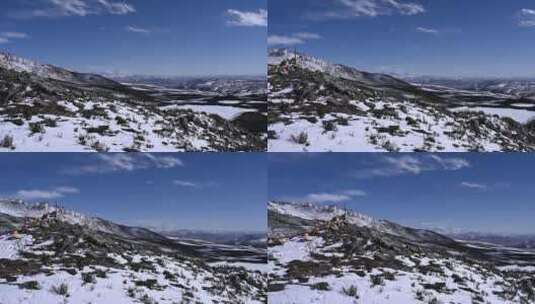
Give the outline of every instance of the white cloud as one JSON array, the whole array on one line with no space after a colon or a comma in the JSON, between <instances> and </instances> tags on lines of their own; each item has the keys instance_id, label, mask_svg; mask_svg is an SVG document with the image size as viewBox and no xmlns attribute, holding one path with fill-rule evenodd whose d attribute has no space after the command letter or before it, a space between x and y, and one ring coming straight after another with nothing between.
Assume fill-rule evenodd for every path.
<instances>
[{"instance_id":1,"label":"white cloud","mask_svg":"<svg viewBox=\"0 0 535 304\"><path fill-rule=\"evenodd\" d=\"M294 36L305 40L309 40L320 39L322 38L319 34L307 32L298 32L300 33L295 33Z\"/></svg>"},{"instance_id":2,"label":"white cloud","mask_svg":"<svg viewBox=\"0 0 535 304\"><path fill-rule=\"evenodd\" d=\"M462 182L460 186L472 189L481 190L487 190L488 188L488 186L484 184L468 182Z\"/></svg>"},{"instance_id":3,"label":"white cloud","mask_svg":"<svg viewBox=\"0 0 535 304\"><path fill-rule=\"evenodd\" d=\"M90 164L70 169L66 173L76 174L93 173L105 173L125 171L128 172L136 170L156 168L161 169L166 169L183 166L184 164L179 158L172 156L144 153L129 154L125 153L111 153L107 154L98 154L96 161Z\"/></svg>"},{"instance_id":4,"label":"white cloud","mask_svg":"<svg viewBox=\"0 0 535 304\"><path fill-rule=\"evenodd\" d=\"M90 14L90 8L87 3L81 0L50 0L60 11L66 15L70 15L85 16L89 14Z\"/></svg>"},{"instance_id":5,"label":"white cloud","mask_svg":"<svg viewBox=\"0 0 535 304\"><path fill-rule=\"evenodd\" d=\"M64 186L62 187L58 187L54 189L44 190L40 189L20 190L16 193L16 197L23 199L33 200L36 199L43 199L43 200L60 198L67 194L76 194L80 192L79 189L72 187Z\"/></svg>"},{"instance_id":6,"label":"white cloud","mask_svg":"<svg viewBox=\"0 0 535 304\"><path fill-rule=\"evenodd\" d=\"M238 26L253 27L257 26L262 27L267 27L267 22L268 14L267 10L263 9L259 9L258 11L241 11L233 9L228 9L227 13L230 19L226 23L233 26Z\"/></svg>"},{"instance_id":7,"label":"white cloud","mask_svg":"<svg viewBox=\"0 0 535 304\"><path fill-rule=\"evenodd\" d=\"M343 192L345 194L351 196L365 196L368 194L365 191L356 189L352 189L354 190L347 190Z\"/></svg>"},{"instance_id":8,"label":"white cloud","mask_svg":"<svg viewBox=\"0 0 535 304\"><path fill-rule=\"evenodd\" d=\"M382 15L402 14L403 15L414 15L424 13L425 9L422 5L415 3L407 3L397 0L337 0L346 10L334 12L330 12L327 16L334 17L358 17L362 16L375 17Z\"/></svg>"},{"instance_id":9,"label":"white cloud","mask_svg":"<svg viewBox=\"0 0 535 304\"><path fill-rule=\"evenodd\" d=\"M173 183L175 185L183 187L193 187L193 188L201 186L198 184L190 181L180 180L174 180Z\"/></svg>"},{"instance_id":10,"label":"white cloud","mask_svg":"<svg viewBox=\"0 0 535 304\"><path fill-rule=\"evenodd\" d=\"M50 199L59 198L63 196L62 194L56 191L36 190L21 190L17 192L17 197L19 197L23 199Z\"/></svg>"},{"instance_id":11,"label":"white cloud","mask_svg":"<svg viewBox=\"0 0 535 304\"><path fill-rule=\"evenodd\" d=\"M26 33L18 32L0 32L0 44L10 43L12 40L17 39L25 39L29 37Z\"/></svg>"},{"instance_id":12,"label":"white cloud","mask_svg":"<svg viewBox=\"0 0 535 304\"><path fill-rule=\"evenodd\" d=\"M421 27L417 27L416 29L418 32L430 34L438 34L439 32L438 30L430 28Z\"/></svg>"},{"instance_id":13,"label":"white cloud","mask_svg":"<svg viewBox=\"0 0 535 304\"><path fill-rule=\"evenodd\" d=\"M287 45L285 46L292 45L303 44L304 40L300 38L287 36L275 35L270 35L268 38L268 45Z\"/></svg>"},{"instance_id":14,"label":"white cloud","mask_svg":"<svg viewBox=\"0 0 535 304\"><path fill-rule=\"evenodd\" d=\"M402 156L387 156L379 159L379 165L376 167L368 168L357 171L354 176L357 178L388 177L408 174L417 175L427 171L435 171L439 170L454 171L469 167L470 163L466 160L461 158L447 157L441 157L437 155L421 156L404 155Z\"/></svg>"},{"instance_id":15,"label":"white cloud","mask_svg":"<svg viewBox=\"0 0 535 304\"><path fill-rule=\"evenodd\" d=\"M145 34L149 34L153 31L146 29L134 26L127 26L125 29L130 32L137 33Z\"/></svg>"},{"instance_id":16,"label":"white cloud","mask_svg":"<svg viewBox=\"0 0 535 304\"><path fill-rule=\"evenodd\" d=\"M154 165L158 168L162 168L166 169L181 166L185 165L184 164L179 158L171 156L157 156L153 154L147 153L145 153L141 155L143 155L147 158L152 161Z\"/></svg>"},{"instance_id":17,"label":"white cloud","mask_svg":"<svg viewBox=\"0 0 535 304\"><path fill-rule=\"evenodd\" d=\"M309 202L326 203L336 203L341 202L348 201L355 197L362 197L368 195L365 191L357 189L349 189L351 190L340 191L333 193L328 193L324 192L320 193L313 193L309 194L304 197L296 200L299 201Z\"/></svg>"},{"instance_id":18,"label":"white cloud","mask_svg":"<svg viewBox=\"0 0 535 304\"><path fill-rule=\"evenodd\" d=\"M422 160L418 158L410 156L404 156L402 157L384 157L385 161L391 165L391 168L400 173L404 173L419 174L426 169L426 166Z\"/></svg>"},{"instance_id":19,"label":"white cloud","mask_svg":"<svg viewBox=\"0 0 535 304\"><path fill-rule=\"evenodd\" d=\"M112 14L122 15L136 12L135 8L131 5L126 3L112 2L107 1L109 0L101 0L97 1L106 9L106 11Z\"/></svg>"},{"instance_id":20,"label":"white cloud","mask_svg":"<svg viewBox=\"0 0 535 304\"><path fill-rule=\"evenodd\" d=\"M431 158L437 162L444 170L453 171L459 170L465 168L470 167L470 163L466 160L461 158L444 158L437 155L431 155L430 158Z\"/></svg>"},{"instance_id":21,"label":"white cloud","mask_svg":"<svg viewBox=\"0 0 535 304\"><path fill-rule=\"evenodd\" d=\"M48 17L71 16L78 16L101 15L105 14L122 15L128 14L136 12L134 6L125 2L115 2L108 0L45 0L50 5L33 10L30 15L34 17ZM23 11L21 15L27 15Z\"/></svg>"},{"instance_id":22,"label":"white cloud","mask_svg":"<svg viewBox=\"0 0 535 304\"><path fill-rule=\"evenodd\" d=\"M320 193L315 193L313 194L308 194L305 198L305 200L312 202L323 203L328 203L326 202L334 203L346 201L348 201L351 199L350 196L342 194Z\"/></svg>"},{"instance_id":23,"label":"white cloud","mask_svg":"<svg viewBox=\"0 0 535 304\"><path fill-rule=\"evenodd\" d=\"M268 38L268 45L286 45L286 46L302 44L309 40L317 40L323 38L319 35L314 33L303 32L299 32L301 33L296 33L289 36L285 35L270 35Z\"/></svg>"},{"instance_id":24,"label":"white cloud","mask_svg":"<svg viewBox=\"0 0 535 304\"><path fill-rule=\"evenodd\" d=\"M389 4L396 9L397 9L400 14L407 15L413 15L420 14L425 12L425 8L421 5L416 3L403 3L397 0L384 0L385 3Z\"/></svg>"},{"instance_id":25,"label":"white cloud","mask_svg":"<svg viewBox=\"0 0 535 304\"><path fill-rule=\"evenodd\" d=\"M132 171L138 168L140 164L135 161L135 158L127 154L117 153L119 154L101 154L97 156L103 161L96 168L107 170L116 171ZM100 166L104 165L105 167Z\"/></svg>"},{"instance_id":26,"label":"white cloud","mask_svg":"<svg viewBox=\"0 0 535 304\"><path fill-rule=\"evenodd\" d=\"M0 32L0 36L5 38L18 39L24 39L29 37L26 33L18 32L2 32L1 34Z\"/></svg>"},{"instance_id":27,"label":"white cloud","mask_svg":"<svg viewBox=\"0 0 535 304\"><path fill-rule=\"evenodd\" d=\"M66 186L61 186L63 187L57 187L56 190L57 192L67 194L76 194L80 192L80 190L78 188Z\"/></svg>"},{"instance_id":28,"label":"white cloud","mask_svg":"<svg viewBox=\"0 0 535 304\"><path fill-rule=\"evenodd\" d=\"M526 27L535 27L535 9L527 9L525 8L521 10L520 11L518 15L518 22L519 26Z\"/></svg>"}]
</instances>

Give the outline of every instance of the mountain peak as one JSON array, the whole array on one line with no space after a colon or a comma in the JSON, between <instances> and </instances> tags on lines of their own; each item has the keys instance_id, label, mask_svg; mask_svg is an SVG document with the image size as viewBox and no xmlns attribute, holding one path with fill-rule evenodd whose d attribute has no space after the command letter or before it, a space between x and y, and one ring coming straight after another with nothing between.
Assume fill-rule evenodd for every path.
<instances>
[{"instance_id":1,"label":"mountain peak","mask_svg":"<svg viewBox=\"0 0 535 304\"><path fill-rule=\"evenodd\" d=\"M54 214L58 220L71 224L77 224L91 226L97 219L83 215L83 214L70 210L64 208L58 205L53 206L46 202L35 203L31 203L18 199L2 199L0 202L0 212L14 217L33 218L41 218L44 216Z\"/></svg>"},{"instance_id":2,"label":"mountain peak","mask_svg":"<svg viewBox=\"0 0 535 304\"><path fill-rule=\"evenodd\" d=\"M46 78L77 84L101 85L106 86L115 86L120 85L116 82L96 74L86 74L73 72L64 68L57 67L49 64L43 64L33 60L27 59L8 53L0 52L0 68L17 72L26 72L42 78Z\"/></svg>"},{"instance_id":3,"label":"mountain peak","mask_svg":"<svg viewBox=\"0 0 535 304\"><path fill-rule=\"evenodd\" d=\"M301 218L307 220L329 221L337 217L345 216L347 221L352 224L363 227L368 227L383 228L384 224L384 221L375 219L375 218L350 210L334 205L321 205L307 202L303 203L293 202L275 202L273 201L268 203L268 210L281 214Z\"/></svg>"},{"instance_id":4,"label":"mountain peak","mask_svg":"<svg viewBox=\"0 0 535 304\"><path fill-rule=\"evenodd\" d=\"M0 52L0 67L10 70L13 70L17 72L24 72L40 74L46 72L46 70L50 69L50 66L44 65L32 60L27 59L17 56L13 54L4 52Z\"/></svg>"},{"instance_id":5,"label":"mountain peak","mask_svg":"<svg viewBox=\"0 0 535 304\"><path fill-rule=\"evenodd\" d=\"M374 87L382 87L386 86L391 87L406 88L412 86L404 81L386 74L365 72L353 67L340 64L335 64L319 58L287 49L270 49L268 59L268 64L271 66L281 66L285 63L290 65L296 66L302 69L311 71L312 72L319 72L328 75L332 77L346 80L355 81L361 84L365 84Z\"/></svg>"}]
</instances>

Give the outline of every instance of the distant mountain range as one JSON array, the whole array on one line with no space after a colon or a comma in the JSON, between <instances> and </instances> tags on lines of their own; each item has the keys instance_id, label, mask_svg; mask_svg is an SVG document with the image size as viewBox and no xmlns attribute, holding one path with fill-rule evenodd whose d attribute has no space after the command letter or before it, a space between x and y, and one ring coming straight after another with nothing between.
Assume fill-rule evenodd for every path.
<instances>
[{"instance_id":1,"label":"distant mountain range","mask_svg":"<svg viewBox=\"0 0 535 304\"><path fill-rule=\"evenodd\" d=\"M118 235L125 238L150 240L159 242L167 240L161 235L144 228L136 227L131 227L114 223L100 218L83 215L83 214L55 206L50 205L45 203L41 204L32 204L19 200L6 200L0 199L0 215L7 215L11 217L22 218L39 219L48 216L53 215L55 219L73 225L81 225L95 231ZM2 227L12 229L13 227Z\"/></svg>"},{"instance_id":2,"label":"distant mountain range","mask_svg":"<svg viewBox=\"0 0 535 304\"><path fill-rule=\"evenodd\" d=\"M427 85L438 85L461 90L465 90L479 92L490 92L498 94L505 94L514 96L521 98L533 99L535 103L535 78L455 78L431 77L421 76L419 77L408 77L403 79L410 82Z\"/></svg>"},{"instance_id":3,"label":"distant mountain range","mask_svg":"<svg viewBox=\"0 0 535 304\"><path fill-rule=\"evenodd\" d=\"M313 226L316 221L331 221L339 217L343 217L349 224L374 230L379 232L398 236L411 241L432 244L450 245L455 243L452 239L429 230L416 229L408 228L386 220L379 220L369 216L349 210L342 209L336 206L322 206L311 203L303 203L269 202L268 211L274 215L272 223L273 230L271 230L271 236L277 235L279 226L277 222L277 215L283 215L291 217L295 217L307 221ZM287 234L283 232L282 235Z\"/></svg>"},{"instance_id":4,"label":"distant mountain range","mask_svg":"<svg viewBox=\"0 0 535 304\"><path fill-rule=\"evenodd\" d=\"M207 231L191 230L181 229L183 230L165 231L161 232L162 235L179 239L193 239L206 241L220 244L235 245L245 246L264 247L266 246L266 232L237 232L215 231Z\"/></svg>"},{"instance_id":5,"label":"distant mountain range","mask_svg":"<svg viewBox=\"0 0 535 304\"><path fill-rule=\"evenodd\" d=\"M187 90L198 90L208 92L216 92L220 94L235 95L266 94L267 86L265 76L217 76L195 77L169 77L147 76L136 76L114 77L113 79L121 83L140 84L151 84L169 88Z\"/></svg>"},{"instance_id":6,"label":"distant mountain range","mask_svg":"<svg viewBox=\"0 0 535 304\"><path fill-rule=\"evenodd\" d=\"M507 247L523 249L535 249L535 235L510 235L498 234L475 232L466 232L464 233L449 234L450 237L461 240L465 241L476 242L481 242L493 244Z\"/></svg>"},{"instance_id":7,"label":"distant mountain range","mask_svg":"<svg viewBox=\"0 0 535 304\"><path fill-rule=\"evenodd\" d=\"M115 87L120 86L117 82L96 74L87 74L74 72L61 68L46 64L42 64L32 60L21 58L11 54L0 52L0 67L4 69L19 72L24 72L35 75L39 77L52 79L76 84Z\"/></svg>"}]
</instances>

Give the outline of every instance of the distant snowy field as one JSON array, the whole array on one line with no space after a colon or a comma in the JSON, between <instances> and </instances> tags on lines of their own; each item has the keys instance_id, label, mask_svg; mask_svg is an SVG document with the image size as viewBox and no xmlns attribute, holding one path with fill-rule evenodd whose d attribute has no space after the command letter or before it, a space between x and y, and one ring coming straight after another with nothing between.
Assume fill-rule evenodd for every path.
<instances>
[{"instance_id":1,"label":"distant snowy field","mask_svg":"<svg viewBox=\"0 0 535 304\"><path fill-rule=\"evenodd\" d=\"M165 110L172 109L188 109L197 112L202 112L217 115L223 118L228 120L232 120L236 118L243 113L248 112L256 112L256 109L246 109L238 107L234 107L230 105L226 106L216 105L171 105L167 106L160 107ZM229 103L229 101L226 102Z\"/></svg>"},{"instance_id":2,"label":"distant snowy field","mask_svg":"<svg viewBox=\"0 0 535 304\"><path fill-rule=\"evenodd\" d=\"M488 107L461 107L452 109L452 111L464 111L479 112L483 112L490 115L496 115L502 117L507 117L512 119L520 123L524 124L535 118L535 112L533 111L521 109L504 108ZM522 104L518 107L533 107L533 105L526 105Z\"/></svg>"}]
</instances>

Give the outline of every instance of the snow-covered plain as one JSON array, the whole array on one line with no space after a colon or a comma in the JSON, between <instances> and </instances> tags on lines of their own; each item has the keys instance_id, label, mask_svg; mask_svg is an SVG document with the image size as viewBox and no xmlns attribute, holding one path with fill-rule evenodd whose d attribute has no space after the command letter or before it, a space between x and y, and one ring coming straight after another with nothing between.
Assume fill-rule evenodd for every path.
<instances>
[{"instance_id":1,"label":"snow-covered plain","mask_svg":"<svg viewBox=\"0 0 535 304\"><path fill-rule=\"evenodd\" d=\"M474 108L466 107L454 108L453 111L463 111L482 112L491 115L496 115L502 117L507 117L515 120L521 123L526 123L535 118L535 113L534 111L519 109L504 108L486 107L472 107ZM528 107L533 107L533 105L529 105Z\"/></svg>"},{"instance_id":2,"label":"snow-covered plain","mask_svg":"<svg viewBox=\"0 0 535 304\"><path fill-rule=\"evenodd\" d=\"M256 109L246 109L238 107L228 106L206 105L173 105L169 106L161 107L164 109L188 109L197 112L201 112L218 115L228 120L231 120L237 117L241 114L247 112L256 112Z\"/></svg>"}]
</instances>

